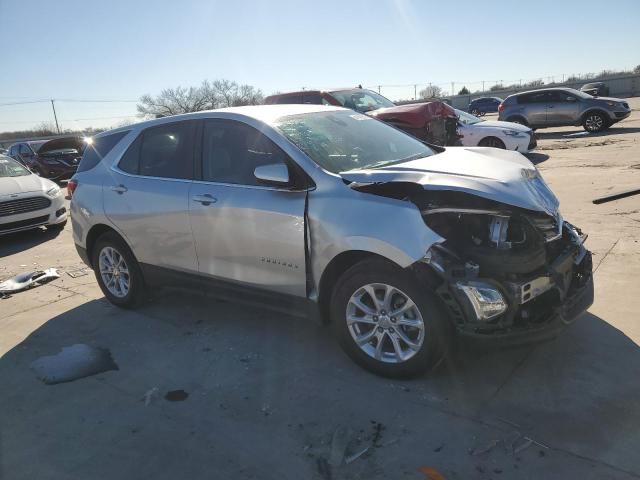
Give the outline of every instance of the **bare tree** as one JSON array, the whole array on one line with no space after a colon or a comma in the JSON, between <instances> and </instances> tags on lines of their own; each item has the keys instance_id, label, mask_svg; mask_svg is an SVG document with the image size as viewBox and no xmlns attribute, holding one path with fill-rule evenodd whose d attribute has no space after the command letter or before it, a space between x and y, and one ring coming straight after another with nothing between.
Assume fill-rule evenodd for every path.
<instances>
[{"instance_id":1,"label":"bare tree","mask_svg":"<svg viewBox=\"0 0 640 480\"><path fill-rule=\"evenodd\" d=\"M140 114L147 116L166 116L215 108L257 104L262 103L263 97L261 90L249 85L238 85L236 82L224 79L219 79L212 82L206 80L198 87L185 88L181 87L166 89L154 97L148 94L141 97L137 109Z\"/></svg>"},{"instance_id":2,"label":"bare tree","mask_svg":"<svg viewBox=\"0 0 640 480\"><path fill-rule=\"evenodd\" d=\"M442 89L438 86L434 85L429 85L424 89L420 90L419 95L420 98L434 98L441 97L443 92L442 93Z\"/></svg>"}]
</instances>

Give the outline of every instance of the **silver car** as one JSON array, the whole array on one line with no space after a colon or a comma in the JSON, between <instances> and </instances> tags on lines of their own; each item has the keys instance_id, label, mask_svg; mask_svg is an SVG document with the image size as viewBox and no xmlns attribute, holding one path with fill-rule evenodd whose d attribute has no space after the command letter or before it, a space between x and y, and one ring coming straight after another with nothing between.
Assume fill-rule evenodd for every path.
<instances>
[{"instance_id":1,"label":"silver car","mask_svg":"<svg viewBox=\"0 0 640 480\"><path fill-rule=\"evenodd\" d=\"M533 165L519 153L489 148L432 148L393 127L352 110L316 105L276 105L225 109L163 118L100 134L93 142L104 146L99 154L81 162L71 203L73 235L79 255L93 268L104 295L117 306L132 307L140 302L147 288L170 284L191 285L235 299L252 299L291 311L313 305L331 325L340 344L355 362L376 373L395 377L418 374L440 360L456 335L509 343L551 336L592 304L591 255L583 246L584 234L560 217L558 202Z\"/></svg>"},{"instance_id":2,"label":"silver car","mask_svg":"<svg viewBox=\"0 0 640 480\"><path fill-rule=\"evenodd\" d=\"M631 111L628 103L622 99L603 97L594 97L583 92L568 88L549 88L518 93L507 97L499 107L499 120L518 123L534 128L581 125L587 132L599 132L628 117Z\"/></svg>"}]
</instances>

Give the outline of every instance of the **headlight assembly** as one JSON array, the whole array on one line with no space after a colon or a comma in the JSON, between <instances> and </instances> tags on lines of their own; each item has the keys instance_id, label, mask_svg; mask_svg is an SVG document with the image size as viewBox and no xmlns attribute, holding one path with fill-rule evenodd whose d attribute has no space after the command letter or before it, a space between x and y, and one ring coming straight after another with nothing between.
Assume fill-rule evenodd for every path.
<instances>
[{"instance_id":1,"label":"headlight assembly","mask_svg":"<svg viewBox=\"0 0 640 480\"><path fill-rule=\"evenodd\" d=\"M61 193L61 189L57 186L53 186L55 187L51 187L46 193L47 195L53 198L57 197Z\"/></svg>"},{"instance_id":2,"label":"headlight assembly","mask_svg":"<svg viewBox=\"0 0 640 480\"><path fill-rule=\"evenodd\" d=\"M512 137L521 138L528 134L524 133L526 132L516 131L518 130L503 130L504 135Z\"/></svg>"}]
</instances>

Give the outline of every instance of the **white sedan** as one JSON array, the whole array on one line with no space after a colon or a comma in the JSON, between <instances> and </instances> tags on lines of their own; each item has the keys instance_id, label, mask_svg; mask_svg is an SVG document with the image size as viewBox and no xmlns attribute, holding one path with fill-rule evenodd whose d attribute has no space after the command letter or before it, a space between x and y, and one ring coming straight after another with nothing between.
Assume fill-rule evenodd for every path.
<instances>
[{"instance_id":1,"label":"white sedan","mask_svg":"<svg viewBox=\"0 0 640 480\"><path fill-rule=\"evenodd\" d=\"M460 110L456 109L456 113L458 116L458 131L462 138L460 139L463 146L482 146L513 150L523 153L527 153L537 146L535 135L531 128L516 123L501 121L490 121L482 119Z\"/></svg>"},{"instance_id":2,"label":"white sedan","mask_svg":"<svg viewBox=\"0 0 640 480\"><path fill-rule=\"evenodd\" d=\"M50 229L62 230L66 223L68 214L64 204L64 196L60 188L53 182L34 174L14 159L0 155L0 235L44 226Z\"/></svg>"}]
</instances>

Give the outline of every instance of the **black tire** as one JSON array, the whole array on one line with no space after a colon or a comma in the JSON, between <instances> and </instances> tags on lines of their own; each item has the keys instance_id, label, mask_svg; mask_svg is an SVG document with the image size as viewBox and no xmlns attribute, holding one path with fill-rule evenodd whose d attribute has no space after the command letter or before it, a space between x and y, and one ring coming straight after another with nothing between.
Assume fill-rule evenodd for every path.
<instances>
[{"instance_id":1,"label":"black tire","mask_svg":"<svg viewBox=\"0 0 640 480\"><path fill-rule=\"evenodd\" d=\"M507 122L517 123L518 124L526 126L529 126L527 120L522 117L518 116L514 116L506 119Z\"/></svg>"},{"instance_id":2,"label":"black tire","mask_svg":"<svg viewBox=\"0 0 640 480\"><path fill-rule=\"evenodd\" d=\"M442 313L438 299L411 273L383 259L373 258L358 263L345 272L338 281L332 295L330 312L333 332L338 342L349 357L360 366L375 374L387 377L402 378L412 377L422 374L439 362L450 347L448 321L447 317ZM424 336L421 344L408 360L391 363L375 358L358 346L350 331L347 321L347 311L351 297L365 286L371 284L387 284L405 294L415 305L422 319L424 330ZM405 335L410 336L412 327L402 327L395 323L394 317L387 315L384 319L385 325L390 328L383 329L382 317L375 317L379 323L364 331L363 335L374 331L381 332L383 349L393 350L391 335L396 336L396 342L399 337L393 327L402 329ZM372 342L366 344L368 348L375 348L379 341L372 338ZM394 325L390 325L389 321L394 321ZM401 343L408 348L409 344ZM386 354L393 355L393 351Z\"/></svg>"},{"instance_id":3,"label":"black tire","mask_svg":"<svg viewBox=\"0 0 640 480\"><path fill-rule=\"evenodd\" d=\"M598 111L593 111L585 114L582 120L582 125L585 131L592 133L600 132L606 129L610 126L610 122L608 116L604 112Z\"/></svg>"},{"instance_id":4,"label":"black tire","mask_svg":"<svg viewBox=\"0 0 640 480\"><path fill-rule=\"evenodd\" d=\"M479 117L481 116L481 112L477 108L473 108L470 113L475 116Z\"/></svg>"},{"instance_id":5,"label":"black tire","mask_svg":"<svg viewBox=\"0 0 640 480\"><path fill-rule=\"evenodd\" d=\"M485 147L489 147L502 149L506 149L505 143L496 137L484 137L478 144L478 146Z\"/></svg>"},{"instance_id":6,"label":"black tire","mask_svg":"<svg viewBox=\"0 0 640 480\"><path fill-rule=\"evenodd\" d=\"M55 232L59 232L63 231L67 223L67 219L66 221L56 224L48 225L46 227L47 230Z\"/></svg>"},{"instance_id":7,"label":"black tire","mask_svg":"<svg viewBox=\"0 0 640 480\"><path fill-rule=\"evenodd\" d=\"M132 252L123 240L114 232L106 232L97 239L91 253L91 263L98 283L104 295L110 302L119 307L126 308L134 308L141 304L144 298L146 288L144 278L139 265ZM99 258L100 254L106 247L110 247L123 257L125 263L129 273L129 288L127 294L120 297L113 294L105 284L100 271Z\"/></svg>"}]
</instances>

